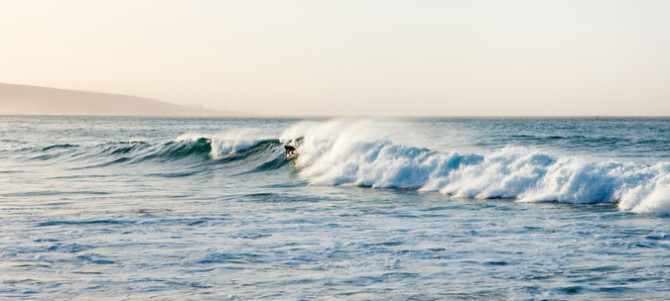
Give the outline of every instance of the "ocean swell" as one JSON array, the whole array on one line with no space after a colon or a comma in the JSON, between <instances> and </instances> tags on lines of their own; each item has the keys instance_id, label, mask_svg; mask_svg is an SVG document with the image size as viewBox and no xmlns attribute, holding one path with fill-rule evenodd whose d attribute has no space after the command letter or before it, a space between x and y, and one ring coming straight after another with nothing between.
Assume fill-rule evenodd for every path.
<instances>
[{"instance_id":1,"label":"ocean swell","mask_svg":"<svg viewBox=\"0 0 670 301\"><path fill-rule=\"evenodd\" d=\"M63 144L24 148L15 153L16 158L20 160L41 162L48 161L59 164L68 163L68 169L75 170L110 167L120 165L157 164L166 168L200 168L205 171L208 165L226 164L230 167L244 171L262 172L278 169L286 164L280 141L274 138L232 137L226 133L209 135L197 134L189 134L180 136L175 139L162 142L150 142L139 140L108 142L100 144L78 145ZM233 166L229 166L234 162L238 162Z\"/></svg>"}]
</instances>

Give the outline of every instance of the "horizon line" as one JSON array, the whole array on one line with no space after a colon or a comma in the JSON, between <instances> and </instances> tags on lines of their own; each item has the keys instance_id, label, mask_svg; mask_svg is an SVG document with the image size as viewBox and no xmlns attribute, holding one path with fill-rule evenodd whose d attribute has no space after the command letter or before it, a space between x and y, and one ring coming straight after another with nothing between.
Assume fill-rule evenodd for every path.
<instances>
[{"instance_id":1,"label":"horizon line","mask_svg":"<svg viewBox=\"0 0 670 301\"><path fill-rule=\"evenodd\" d=\"M201 115L116 115L94 114L22 114L0 114L0 117L92 117L115 118L164 118L203 119L210 118L233 119L261 119L265 118L270 119L335 119L340 118L344 119L351 118L368 118L391 119L395 118L406 119L435 119L439 118L450 119L577 119L581 118L586 119L624 119L628 118L635 119L663 119L670 118L670 115L640 116L642 115L508 115L510 116L502 115L289 115L283 114L279 115L259 114L231 115L209 115L205 114Z\"/></svg>"}]
</instances>

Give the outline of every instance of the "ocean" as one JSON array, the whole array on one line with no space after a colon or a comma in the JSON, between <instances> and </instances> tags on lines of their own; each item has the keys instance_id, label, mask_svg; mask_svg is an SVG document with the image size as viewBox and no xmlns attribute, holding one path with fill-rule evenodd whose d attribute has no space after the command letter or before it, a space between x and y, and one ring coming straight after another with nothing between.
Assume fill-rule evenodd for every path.
<instances>
[{"instance_id":1,"label":"ocean","mask_svg":"<svg viewBox=\"0 0 670 301\"><path fill-rule=\"evenodd\" d=\"M670 118L395 118L303 119L58 117L26 117L0 116L0 299L79 300L258 300L670 300ZM282 145L291 141L297 146L297 156L286 159Z\"/></svg>"}]
</instances>

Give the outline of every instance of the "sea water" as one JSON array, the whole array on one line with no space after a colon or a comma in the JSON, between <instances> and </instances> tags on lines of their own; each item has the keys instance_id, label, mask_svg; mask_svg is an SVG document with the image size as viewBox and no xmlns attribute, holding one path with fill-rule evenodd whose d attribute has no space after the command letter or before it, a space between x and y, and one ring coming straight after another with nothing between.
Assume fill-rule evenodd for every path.
<instances>
[{"instance_id":1,"label":"sea water","mask_svg":"<svg viewBox=\"0 0 670 301\"><path fill-rule=\"evenodd\" d=\"M0 117L0 299L178 299L244 300L253 299L310 300L318 299L383 300L670 300L670 119L311 119L210 119L79 117ZM296 144L298 156L286 159L282 144Z\"/></svg>"}]
</instances>

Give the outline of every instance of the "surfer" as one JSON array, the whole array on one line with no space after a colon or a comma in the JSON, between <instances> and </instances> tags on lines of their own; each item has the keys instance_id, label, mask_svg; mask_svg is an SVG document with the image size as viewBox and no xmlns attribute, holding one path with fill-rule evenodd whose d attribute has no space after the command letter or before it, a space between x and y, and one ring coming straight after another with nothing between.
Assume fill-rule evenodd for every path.
<instances>
[{"instance_id":1,"label":"surfer","mask_svg":"<svg viewBox=\"0 0 670 301\"><path fill-rule=\"evenodd\" d=\"M290 140L285 146L284 144L284 148L286 153L286 158L290 158L294 156L296 151L296 149L295 147L291 145L293 140Z\"/></svg>"}]
</instances>

